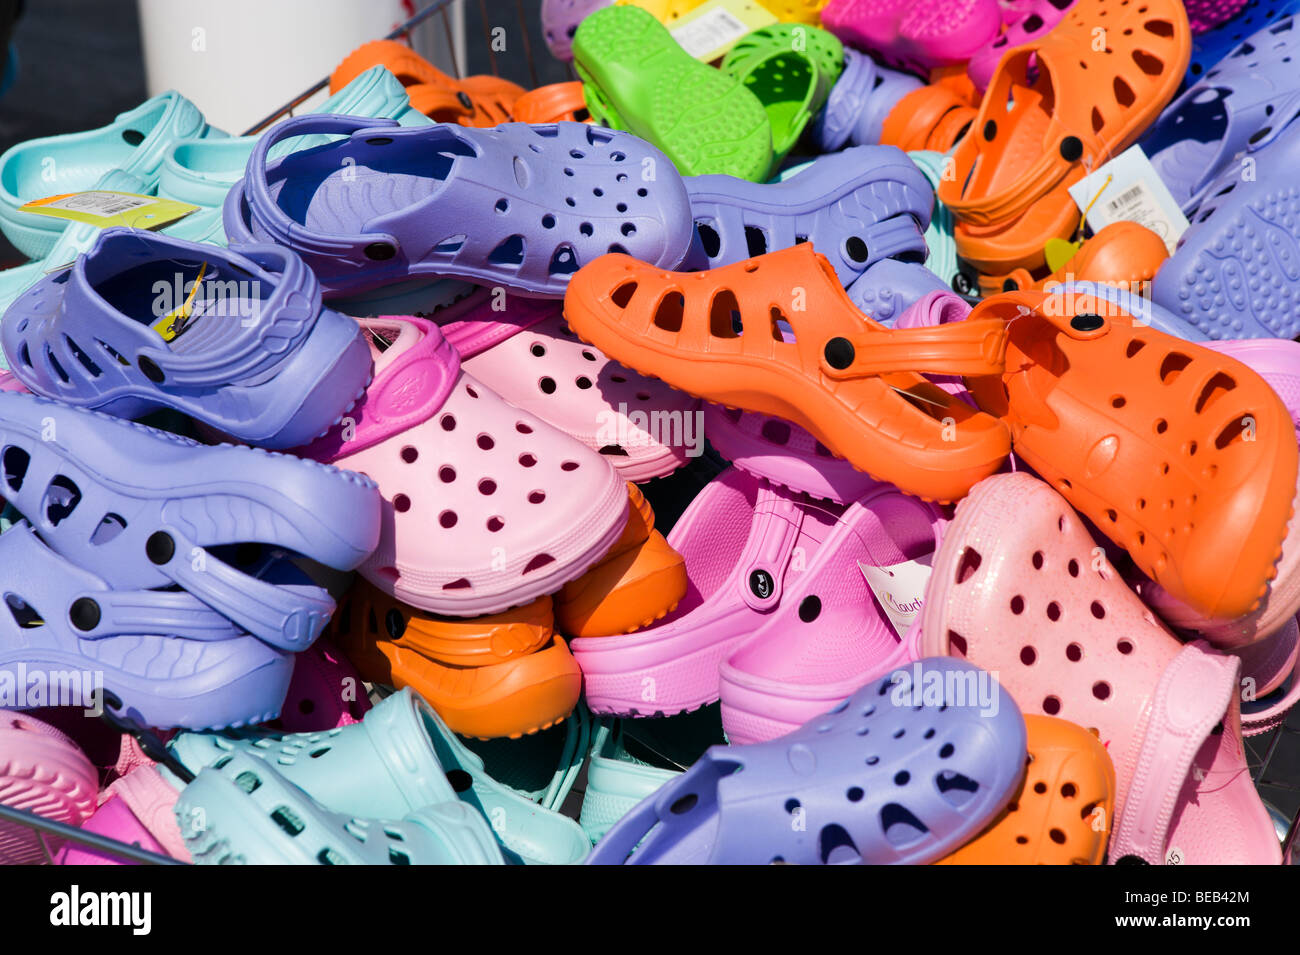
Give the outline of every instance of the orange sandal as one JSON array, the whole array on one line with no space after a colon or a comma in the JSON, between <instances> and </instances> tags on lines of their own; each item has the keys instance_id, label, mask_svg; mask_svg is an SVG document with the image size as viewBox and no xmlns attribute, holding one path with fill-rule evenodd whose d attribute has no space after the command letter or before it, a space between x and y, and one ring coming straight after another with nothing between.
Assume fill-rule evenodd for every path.
<instances>
[{"instance_id":1,"label":"orange sandal","mask_svg":"<svg viewBox=\"0 0 1300 955\"><path fill-rule=\"evenodd\" d=\"M561 121L592 122L591 117L586 105L582 81L572 81L542 86L525 93L514 102L512 113L516 121L532 124L547 124Z\"/></svg>"},{"instance_id":2,"label":"orange sandal","mask_svg":"<svg viewBox=\"0 0 1300 955\"><path fill-rule=\"evenodd\" d=\"M330 636L366 681L401 688L409 686L429 703L455 733L481 738L518 737L548 728L568 716L578 702L582 676L564 641L553 633L550 597L491 617L452 620L433 616L400 603L360 580L342 602L329 627Z\"/></svg>"},{"instance_id":3,"label":"orange sandal","mask_svg":"<svg viewBox=\"0 0 1300 955\"><path fill-rule=\"evenodd\" d=\"M867 318L851 303L828 260L803 243L704 273L666 273L623 254L603 255L574 274L565 296L565 315L573 331L619 362L708 401L783 418L798 424L856 468L926 500L946 502L961 498L977 480L994 472L1006 458L1009 439L1005 427L924 379L920 373L985 375L1002 373L1006 330L1003 320L965 321L929 328L890 330Z\"/></svg>"},{"instance_id":4,"label":"orange sandal","mask_svg":"<svg viewBox=\"0 0 1300 955\"><path fill-rule=\"evenodd\" d=\"M980 276L980 286L983 296L1003 291L1049 290L1053 285L1070 281L1116 286L1140 295L1148 288L1159 267L1169 256L1164 240L1151 230L1136 222L1118 221L1103 228L1091 238L1084 241L1078 251L1055 272L1039 279L1027 269L1018 269L1006 276Z\"/></svg>"},{"instance_id":5,"label":"orange sandal","mask_svg":"<svg viewBox=\"0 0 1300 955\"><path fill-rule=\"evenodd\" d=\"M669 545L663 535L654 529L654 512L638 487L629 483L629 517L623 534L603 559L580 577L566 584L556 597L555 614L558 626L566 636L583 637L623 634L647 626L674 610L686 592L688 584L684 558Z\"/></svg>"},{"instance_id":6,"label":"orange sandal","mask_svg":"<svg viewBox=\"0 0 1300 955\"><path fill-rule=\"evenodd\" d=\"M893 145L905 151L928 150L946 153L962 138L975 119L977 102L968 100L949 83L936 83L916 89L905 95L886 116L882 126L881 144Z\"/></svg>"},{"instance_id":7,"label":"orange sandal","mask_svg":"<svg viewBox=\"0 0 1300 955\"><path fill-rule=\"evenodd\" d=\"M412 107L436 121L471 127L491 127L512 120L511 106L526 91L516 84L491 76L473 76L459 81L443 72L403 43L390 40L377 40L362 45L344 58L330 77L330 92L335 93L364 71L378 65L387 68L406 88Z\"/></svg>"},{"instance_id":8,"label":"orange sandal","mask_svg":"<svg viewBox=\"0 0 1300 955\"><path fill-rule=\"evenodd\" d=\"M1115 304L1093 295L1060 292L1008 292L980 302L968 320L989 318L1009 320L1006 371L1002 376L967 379L979 407L1002 418L1012 430L1014 451L1116 544L1126 549L1140 570L1188 605L1211 617L1235 618L1252 612L1267 592L1291 515L1297 476L1297 444L1291 416L1275 392L1257 373L1235 359L1142 325Z\"/></svg>"},{"instance_id":9,"label":"orange sandal","mask_svg":"<svg viewBox=\"0 0 1300 955\"><path fill-rule=\"evenodd\" d=\"M942 865L1100 865L1104 861L1116 791L1116 773L1106 749L1093 733L1067 720L1025 713L1029 762L1020 792L978 837L935 864Z\"/></svg>"},{"instance_id":10,"label":"orange sandal","mask_svg":"<svg viewBox=\"0 0 1300 955\"><path fill-rule=\"evenodd\" d=\"M1078 0L1054 29L1003 55L982 101L974 126L954 151L955 178L939 183L938 197L958 219L955 234L959 254L982 272L1004 275L1019 267L1035 270L1044 264L1044 245L1049 238L1069 238L1081 219L1067 188L1132 144L1170 101L1181 82L1190 54L1191 35L1182 0ZM1104 52L1093 50L1099 38L1106 44Z\"/></svg>"}]
</instances>

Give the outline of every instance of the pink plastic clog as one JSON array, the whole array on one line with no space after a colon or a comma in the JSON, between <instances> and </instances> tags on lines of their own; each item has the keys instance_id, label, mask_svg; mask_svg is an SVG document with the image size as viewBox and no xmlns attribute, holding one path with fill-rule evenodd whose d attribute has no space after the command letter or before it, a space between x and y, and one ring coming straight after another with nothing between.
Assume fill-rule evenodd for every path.
<instances>
[{"instance_id":1,"label":"pink plastic clog","mask_svg":"<svg viewBox=\"0 0 1300 955\"><path fill-rule=\"evenodd\" d=\"M23 712L0 709L0 804L28 811L52 820L77 826L95 810L98 788L98 773L81 749L64 733ZM0 865L36 864L45 861L45 855L35 831L14 823L0 822Z\"/></svg>"},{"instance_id":2,"label":"pink plastic clog","mask_svg":"<svg viewBox=\"0 0 1300 955\"><path fill-rule=\"evenodd\" d=\"M926 77L934 67L964 62L996 37L1002 24L1002 12L996 0L831 0L822 11L822 25L846 44L874 55L888 64L913 70Z\"/></svg>"}]
</instances>

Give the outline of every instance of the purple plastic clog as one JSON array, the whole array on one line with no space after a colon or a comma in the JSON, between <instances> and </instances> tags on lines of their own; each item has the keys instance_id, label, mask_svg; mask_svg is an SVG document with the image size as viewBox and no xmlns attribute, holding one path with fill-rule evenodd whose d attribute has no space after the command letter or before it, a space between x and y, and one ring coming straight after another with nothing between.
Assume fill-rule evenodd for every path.
<instances>
[{"instance_id":1,"label":"purple plastic clog","mask_svg":"<svg viewBox=\"0 0 1300 955\"><path fill-rule=\"evenodd\" d=\"M868 54L845 47L844 69L833 88L822 111L816 117L812 126L813 143L821 154L834 152L847 145L875 145L880 143L884 121L892 109L903 97L924 85L916 76L877 64Z\"/></svg>"}]
</instances>

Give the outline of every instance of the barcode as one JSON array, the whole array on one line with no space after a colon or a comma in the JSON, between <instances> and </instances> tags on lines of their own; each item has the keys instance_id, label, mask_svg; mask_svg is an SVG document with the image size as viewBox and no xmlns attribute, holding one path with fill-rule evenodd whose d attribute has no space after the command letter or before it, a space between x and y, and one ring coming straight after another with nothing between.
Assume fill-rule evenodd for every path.
<instances>
[{"instance_id":1,"label":"barcode","mask_svg":"<svg viewBox=\"0 0 1300 955\"><path fill-rule=\"evenodd\" d=\"M157 200L147 197L140 197L108 192L88 192L71 195L48 203L47 207L79 212L84 212L103 217L108 217L153 204Z\"/></svg>"},{"instance_id":2,"label":"barcode","mask_svg":"<svg viewBox=\"0 0 1300 955\"><path fill-rule=\"evenodd\" d=\"M690 55L698 58L711 53L723 46L733 43L748 33L750 28L724 8L717 8L701 15L697 18L671 31L673 38Z\"/></svg>"},{"instance_id":3,"label":"barcode","mask_svg":"<svg viewBox=\"0 0 1300 955\"><path fill-rule=\"evenodd\" d=\"M1136 202L1141 197L1145 190L1145 188L1141 183L1130 188L1118 197L1108 202L1108 209L1113 212Z\"/></svg>"}]
</instances>

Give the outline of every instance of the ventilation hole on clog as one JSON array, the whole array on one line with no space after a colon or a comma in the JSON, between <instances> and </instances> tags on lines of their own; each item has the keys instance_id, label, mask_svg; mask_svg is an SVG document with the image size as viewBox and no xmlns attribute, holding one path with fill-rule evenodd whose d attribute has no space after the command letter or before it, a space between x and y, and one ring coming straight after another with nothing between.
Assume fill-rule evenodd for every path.
<instances>
[{"instance_id":1,"label":"ventilation hole on clog","mask_svg":"<svg viewBox=\"0 0 1300 955\"><path fill-rule=\"evenodd\" d=\"M830 824L821 829L819 835L819 850L821 862L826 865L842 865L859 864L863 861L859 850L847 831L838 824Z\"/></svg>"},{"instance_id":2,"label":"ventilation hole on clog","mask_svg":"<svg viewBox=\"0 0 1300 955\"><path fill-rule=\"evenodd\" d=\"M765 421L760 430L761 436L768 441L781 446L788 444L791 434L791 427L785 422L774 418L770 418Z\"/></svg>"},{"instance_id":3,"label":"ventilation hole on clog","mask_svg":"<svg viewBox=\"0 0 1300 955\"><path fill-rule=\"evenodd\" d=\"M1243 436L1247 426L1247 419L1243 418L1232 421L1221 430L1215 441L1215 446L1221 452L1236 442L1245 440Z\"/></svg>"},{"instance_id":4,"label":"ventilation hole on clog","mask_svg":"<svg viewBox=\"0 0 1300 955\"><path fill-rule=\"evenodd\" d=\"M398 494L394 496L392 503L394 510L400 513L404 513L410 510L411 504L410 498L404 494Z\"/></svg>"},{"instance_id":5,"label":"ventilation hole on clog","mask_svg":"<svg viewBox=\"0 0 1300 955\"><path fill-rule=\"evenodd\" d=\"M1080 662L1083 656L1083 651L1081 645L1077 643L1071 643L1066 646L1065 654L1068 660L1072 662Z\"/></svg>"},{"instance_id":6,"label":"ventilation hole on clog","mask_svg":"<svg viewBox=\"0 0 1300 955\"><path fill-rule=\"evenodd\" d=\"M476 443L479 448L486 451L494 448L495 444L494 439L489 435L485 433L480 433L476 439Z\"/></svg>"},{"instance_id":7,"label":"ventilation hole on clog","mask_svg":"<svg viewBox=\"0 0 1300 955\"><path fill-rule=\"evenodd\" d=\"M634 224L629 222L630 223L624 223L620 228L620 233L625 237L630 237L636 234L636 228Z\"/></svg>"},{"instance_id":8,"label":"ventilation hole on clog","mask_svg":"<svg viewBox=\"0 0 1300 955\"><path fill-rule=\"evenodd\" d=\"M102 374L102 370L70 337L65 334L64 338L67 346L73 355L92 377L98 377Z\"/></svg>"},{"instance_id":9,"label":"ventilation hole on clog","mask_svg":"<svg viewBox=\"0 0 1300 955\"><path fill-rule=\"evenodd\" d=\"M982 557L977 551L970 547L965 547L959 558L955 574L955 583L960 584L964 583L976 573L982 562Z\"/></svg>"},{"instance_id":10,"label":"ventilation hole on clog","mask_svg":"<svg viewBox=\"0 0 1300 955\"><path fill-rule=\"evenodd\" d=\"M25 342L20 346L19 357L21 364L28 368L32 367L28 346Z\"/></svg>"},{"instance_id":11,"label":"ventilation hole on clog","mask_svg":"<svg viewBox=\"0 0 1300 955\"><path fill-rule=\"evenodd\" d=\"M1111 406L1116 409L1123 408L1126 404L1126 398L1123 396L1116 396L1111 399Z\"/></svg>"},{"instance_id":12,"label":"ventilation hole on clog","mask_svg":"<svg viewBox=\"0 0 1300 955\"><path fill-rule=\"evenodd\" d=\"M1047 792L1047 787L1045 783L1041 781L1034 783L1033 791L1041 796Z\"/></svg>"},{"instance_id":13,"label":"ventilation hole on clog","mask_svg":"<svg viewBox=\"0 0 1300 955\"><path fill-rule=\"evenodd\" d=\"M50 348L46 344L44 354L47 362L58 378L64 383L69 383L70 377L60 364Z\"/></svg>"},{"instance_id":14,"label":"ventilation hole on clog","mask_svg":"<svg viewBox=\"0 0 1300 955\"><path fill-rule=\"evenodd\" d=\"M548 554L543 553L535 556L531 559L525 567L522 573L526 575L550 564L554 562L555 558Z\"/></svg>"},{"instance_id":15,"label":"ventilation hole on clog","mask_svg":"<svg viewBox=\"0 0 1300 955\"><path fill-rule=\"evenodd\" d=\"M571 461L565 461L561 463L561 470L568 472L575 471L580 467L579 462ZM600 453L606 453L605 449L602 448ZM622 453L627 454L624 450Z\"/></svg>"},{"instance_id":16,"label":"ventilation hole on clog","mask_svg":"<svg viewBox=\"0 0 1300 955\"><path fill-rule=\"evenodd\" d=\"M486 478L479 481L477 487L479 492L486 496L492 495L497 489L497 485L495 481Z\"/></svg>"},{"instance_id":17,"label":"ventilation hole on clog","mask_svg":"<svg viewBox=\"0 0 1300 955\"><path fill-rule=\"evenodd\" d=\"M820 614L822 607L820 599L814 595L810 595L801 602L798 609L798 615L801 621L806 623L810 623L816 620Z\"/></svg>"},{"instance_id":18,"label":"ventilation hole on clog","mask_svg":"<svg viewBox=\"0 0 1300 955\"><path fill-rule=\"evenodd\" d=\"M713 227L700 223L696 223L696 231L706 256L711 259L719 255L721 242L719 233Z\"/></svg>"},{"instance_id":19,"label":"ventilation hole on clog","mask_svg":"<svg viewBox=\"0 0 1300 955\"><path fill-rule=\"evenodd\" d=\"M473 784L472 776L465 770L459 768L448 770L445 774L447 780L454 792L459 793L463 793L469 791Z\"/></svg>"},{"instance_id":20,"label":"ventilation hole on clog","mask_svg":"<svg viewBox=\"0 0 1300 955\"><path fill-rule=\"evenodd\" d=\"M557 384L554 379L548 376L544 376L538 380L538 387L543 393L548 395L556 393L557 388Z\"/></svg>"},{"instance_id":21,"label":"ventilation hole on clog","mask_svg":"<svg viewBox=\"0 0 1300 955\"><path fill-rule=\"evenodd\" d=\"M467 578L463 577L443 585L442 590L454 590L471 589L472 585Z\"/></svg>"},{"instance_id":22,"label":"ventilation hole on clog","mask_svg":"<svg viewBox=\"0 0 1300 955\"><path fill-rule=\"evenodd\" d=\"M765 254L768 250L768 237L762 229L752 226L745 226L745 235L748 257L752 258Z\"/></svg>"},{"instance_id":23,"label":"ventilation hole on clog","mask_svg":"<svg viewBox=\"0 0 1300 955\"><path fill-rule=\"evenodd\" d=\"M270 818L289 836L294 837L301 833L306 826L303 822L288 806L280 806L270 814Z\"/></svg>"},{"instance_id":24,"label":"ventilation hole on clog","mask_svg":"<svg viewBox=\"0 0 1300 955\"><path fill-rule=\"evenodd\" d=\"M1055 622L1060 620L1062 613L1062 609L1059 603L1054 601L1048 603L1046 610L1046 615L1050 621Z\"/></svg>"},{"instance_id":25,"label":"ventilation hole on clog","mask_svg":"<svg viewBox=\"0 0 1300 955\"><path fill-rule=\"evenodd\" d=\"M1132 105L1136 98L1134 91L1123 79L1117 76L1113 81L1113 90L1116 101L1122 106L1127 108Z\"/></svg>"},{"instance_id":26,"label":"ventilation hole on clog","mask_svg":"<svg viewBox=\"0 0 1300 955\"><path fill-rule=\"evenodd\" d=\"M504 526L504 520L499 516L494 515L486 520L486 527L489 532L495 533L500 531Z\"/></svg>"},{"instance_id":27,"label":"ventilation hole on clog","mask_svg":"<svg viewBox=\"0 0 1300 955\"><path fill-rule=\"evenodd\" d=\"M949 629L948 633L949 651L949 655L962 659L967 657L968 648L966 638Z\"/></svg>"},{"instance_id":28,"label":"ventilation hole on clog","mask_svg":"<svg viewBox=\"0 0 1300 955\"><path fill-rule=\"evenodd\" d=\"M1112 509L1106 509L1105 514L1108 520L1112 523L1117 523L1118 519L1118 514L1116 510Z\"/></svg>"},{"instance_id":29,"label":"ventilation hole on clog","mask_svg":"<svg viewBox=\"0 0 1300 955\"><path fill-rule=\"evenodd\" d=\"M637 281L629 281L621 284L612 292L610 297L614 304L620 308L626 308L638 286Z\"/></svg>"},{"instance_id":30,"label":"ventilation hole on clog","mask_svg":"<svg viewBox=\"0 0 1300 955\"><path fill-rule=\"evenodd\" d=\"M400 451L401 460L406 463L414 463L419 457L418 449L413 446L403 446Z\"/></svg>"},{"instance_id":31,"label":"ventilation hole on clog","mask_svg":"<svg viewBox=\"0 0 1300 955\"><path fill-rule=\"evenodd\" d=\"M565 275L575 273L581 266L575 251L568 245L561 245L556 249L551 258L548 268L548 273L552 275Z\"/></svg>"},{"instance_id":32,"label":"ventilation hole on clog","mask_svg":"<svg viewBox=\"0 0 1300 955\"><path fill-rule=\"evenodd\" d=\"M459 251L465 243L467 239L466 234L459 234L445 238L435 245L432 251L438 254L450 254Z\"/></svg>"},{"instance_id":33,"label":"ventilation hole on clog","mask_svg":"<svg viewBox=\"0 0 1300 955\"><path fill-rule=\"evenodd\" d=\"M51 525L56 526L73 512L83 496L75 482L63 475L57 475L47 487L42 505L46 519Z\"/></svg>"},{"instance_id":34,"label":"ventilation hole on clog","mask_svg":"<svg viewBox=\"0 0 1300 955\"><path fill-rule=\"evenodd\" d=\"M591 237L594 233L594 226L589 222L582 222L579 227L580 234L586 237Z\"/></svg>"},{"instance_id":35,"label":"ventilation hole on clog","mask_svg":"<svg viewBox=\"0 0 1300 955\"><path fill-rule=\"evenodd\" d=\"M1043 20L1038 14L1031 14L1021 22L1022 29L1029 33L1035 33L1043 27Z\"/></svg>"},{"instance_id":36,"label":"ventilation hole on clog","mask_svg":"<svg viewBox=\"0 0 1300 955\"><path fill-rule=\"evenodd\" d=\"M681 331L685 302L684 296L679 292L668 292L659 302L655 310L653 323L656 327L669 332L677 332Z\"/></svg>"},{"instance_id":37,"label":"ventilation hole on clog","mask_svg":"<svg viewBox=\"0 0 1300 955\"><path fill-rule=\"evenodd\" d=\"M490 264L507 266L522 264L526 249L526 242L524 236L515 234L502 241L487 257Z\"/></svg>"},{"instance_id":38,"label":"ventilation hole on clog","mask_svg":"<svg viewBox=\"0 0 1300 955\"><path fill-rule=\"evenodd\" d=\"M450 432L455 429L457 423L455 417L450 414L444 414L439 420L440 425L444 431Z\"/></svg>"},{"instance_id":39,"label":"ventilation hole on clog","mask_svg":"<svg viewBox=\"0 0 1300 955\"><path fill-rule=\"evenodd\" d=\"M1103 681L1099 681L1092 686L1092 693L1095 698L1101 701L1108 699L1111 694L1111 688L1109 684Z\"/></svg>"},{"instance_id":40,"label":"ventilation hole on clog","mask_svg":"<svg viewBox=\"0 0 1300 955\"><path fill-rule=\"evenodd\" d=\"M935 784L941 796L952 806L959 808L970 800L979 789L979 784L964 774L948 770L943 770L935 778Z\"/></svg>"},{"instance_id":41,"label":"ventilation hole on clog","mask_svg":"<svg viewBox=\"0 0 1300 955\"><path fill-rule=\"evenodd\" d=\"M15 446L9 446L4 449L3 454L0 458L5 483L12 491L16 492L20 490L30 462L30 455L22 448Z\"/></svg>"},{"instance_id":42,"label":"ventilation hole on clog","mask_svg":"<svg viewBox=\"0 0 1300 955\"><path fill-rule=\"evenodd\" d=\"M1153 20L1145 23L1144 28L1149 32L1157 36L1168 38L1173 36L1174 32L1173 26L1170 22L1163 20Z\"/></svg>"},{"instance_id":43,"label":"ventilation hole on clog","mask_svg":"<svg viewBox=\"0 0 1300 955\"><path fill-rule=\"evenodd\" d=\"M509 204L505 198L500 198L495 204L494 208L497 213L502 214L508 212Z\"/></svg>"},{"instance_id":44,"label":"ventilation hole on clog","mask_svg":"<svg viewBox=\"0 0 1300 955\"><path fill-rule=\"evenodd\" d=\"M893 735L893 739L898 739L902 738L905 734L905 728L899 728ZM915 709L920 709L921 707L919 706Z\"/></svg>"},{"instance_id":45,"label":"ventilation hole on clog","mask_svg":"<svg viewBox=\"0 0 1300 955\"><path fill-rule=\"evenodd\" d=\"M30 629L44 626L44 621L42 615L18 596L13 594L6 594L4 598L6 605L19 628L24 629Z\"/></svg>"},{"instance_id":46,"label":"ventilation hole on clog","mask_svg":"<svg viewBox=\"0 0 1300 955\"><path fill-rule=\"evenodd\" d=\"M1019 658L1023 665L1028 666L1033 665L1036 661L1037 656L1035 648L1031 646L1024 646L1020 651Z\"/></svg>"},{"instance_id":47,"label":"ventilation hole on clog","mask_svg":"<svg viewBox=\"0 0 1300 955\"><path fill-rule=\"evenodd\" d=\"M1134 646L1132 642L1125 639L1121 639L1116 643L1117 650L1122 654L1127 655L1132 653Z\"/></svg>"},{"instance_id":48,"label":"ventilation hole on clog","mask_svg":"<svg viewBox=\"0 0 1300 955\"><path fill-rule=\"evenodd\" d=\"M1159 373L1162 383L1166 385L1172 384L1186 367L1193 361L1190 356L1177 352L1171 352L1165 356L1160 366Z\"/></svg>"},{"instance_id":49,"label":"ventilation hole on clog","mask_svg":"<svg viewBox=\"0 0 1300 955\"><path fill-rule=\"evenodd\" d=\"M127 526L125 519L116 513L109 513L104 515L90 538L90 545L101 546L110 542L118 536Z\"/></svg>"},{"instance_id":50,"label":"ventilation hole on clog","mask_svg":"<svg viewBox=\"0 0 1300 955\"><path fill-rule=\"evenodd\" d=\"M1136 65L1148 76L1158 76L1164 69L1164 62L1148 52L1138 49L1132 51L1131 56Z\"/></svg>"},{"instance_id":51,"label":"ventilation hole on clog","mask_svg":"<svg viewBox=\"0 0 1300 955\"><path fill-rule=\"evenodd\" d=\"M522 467L531 468L537 464L537 458L531 453L526 452L519 455L518 462Z\"/></svg>"},{"instance_id":52,"label":"ventilation hole on clog","mask_svg":"<svg viewBox=\"0 0 1300 955\"><path fill-rule=\"evenodd\" d=\"M440 526L446 529L450 529L456 526L458 522L458 515L453 510L445 510L440 513L438 518Z\"/></svg>"},{"instance_id":53,"label":"ventilation hole on clog","mask_svg":"<svg viewBox=\"0 0 1300 955\"><path fill-rule=\"evenodd\" d=\"M1044 562L1044 554L1040 551L1035 551L1032 556L1031 559L1032 566L1037 570L1042 569Z\"/></svg>"},{"instance_id":54,"label":"ventilation hole on clog","mask_svg":"<svg viewBox=\"0 0 1300 955\"><path fill-rule=\"evenodd\" d=\"M246 770L238 774L235 780L236 786L248 795L254 792L262 785L260 778L254 772Z\"/></svg>"},{"instance_id":55,"label":"ventilation hole on clog","mask_svg":"<svg viewBox=\"0 0 1300 955\"><path fill-rule=\"evenodd\" d=\"M545 502L546 496L544 492L540 490L533 490L528 494L527 499L530 504L539 504Z\"/></svg>"},{"instance_id":56,"label":"ventilation hole on clog","mask_svg":"<svg viewBox=\"0 0 1300 955\"><path fill-rule=\"evenodd\" d=\"M456 472L454 468L448 465L444 465L438 469L438 478L444 483L452 483L456 477Z\"/></svg>"},{"instance_id":57,"label":"ventilation hole on clog","mask_svg":"<svg viewBox=\"0 0 1300 955\"><path fill-rule=\"evenodd\" d=\"M886 839L891 845L897 848L916 841L928 834L929 830L914 814L905 807L896 803L889 803L882 808L880 815L880 824Z\"/></svg>"},{"instance_id":58,"label":"ventilation hole on clog","mask_svg":"<svg viewBox=\"0 0 1300 955\"><path fill-rule=\"evenodd\" d=\"M1136 338L1127 345L1125 352L1127 358L1133 358L1145 347L1146 342Z\"/></svg>"},{"instance_id":59,"label":"ventilation hole on clog","mask_svg":"<svg viewBox=\"0 0 1300 955\"><path fill-rule=\"evenodd\" d=\"M590 389L593 385L591 379L585 376L580 376L575 379L575 385L581 390Z\"/></svg>"},{"instance_id":60,"label":"ventilation hole on clog","mask_svg":"<svg viewBox=\"0 0 1300 955\"><path fill-rule=\"evenodd\" d=\"M603 198L604 194L603 189L597 187L592 190L593 196L597 198Z\"/></svg>"},{"instance_id":61,"label":"ventilation hole on clog","mask_svg":"<svg viewBox=\"0 0 1300 955\"><path fill-rule=\"evenodd\" d=\"M1043 700L1042 707L1044 713L1048 715L1055 715L1060 712L1061 706L1060 700L1054 696L1048 696Z\"/></svg>"},{"instance_id":62,"label":"ventilation hole on clog","mask_svg":"<svg viewBox=\"0 0 1300 955\"><path fill-rule=\"evenodd\" d=\"M309 753L309 757L313 759L320 758L330 752L331 747L326 746L314 750Z\"/></svg>"},{"instance_id":63,"label":"ventilation hole on clog","mask_svg":"<svg viewBox=\"0 0 1300 955\"><path fill-rule=\"evenodd\" d=\"M741 322L739 304L733 291L725 289L720 291L713 297L710 307L710 334L718 338L733 339L744 333Z\"/></svg>"},{"instance_id":64,"label":"ventilation hole on clog","mask_svg":"<svg viewBox=\"0 0 1300 955\"><path fill-rule=\"evenodd\" d=\"M1024 612L1025 602L1023 597L1019 595L1016 595L1011 598L1010 607L1012 613L1018 615Z\"/></svg>"},{"instance_id":65,"label":"ventilation hole on clog","mask_svg":"<svg viewBox=\"0 0 1300 955\"><path fill-rule=\"evenodd\" d=\"M674 801L670 806L670 811L675 815L683 815L691 811L698 803L698 796L694 793L688 793Z\"/></svg>"},{"instance_id":66,"label":"ventilation hole on clog","mask_svg":"<svg viewBox=\"0 0 1300 955\"><path fill-rule=\"evenodd\" d=\"M390 640L400 640L403 636L407 627L407 621L403 614L395 608L391 608L385 615L385 630Z\"/></svg>"},{"instance_id":67,"label":"ventilation hole on clog","mask_svg":"<svg viewBox=\"0 0 1300 955\"><path fill-rule=\"evenodd\" d=\"M570 207L576 207L576 202L573 197L565 197L565 203Z\"/></svg>"},{"instance_id":68,"label":"ventilation hole on clog","mask_svg":"<svg viewBox=\"0 0 1300 955\"><path fill-rule=\"evenodd\" d=\"M1218 372L1206 384L1199 395L1194 407L1195 412L1199 414L1214 401L1236 388L1236 382L1232 377L1222 372Z\"/></svg>"},{"instance_id":69,"label":"ventilation hole on clog","mask_svg":"<svg viewBox=\"0 0 1300 955\"><path fill-rule=\"evenodd\" d=\"M800 808L801 804L799 800L794 798L788 798L784 804L784 809L788 814L792 814Z\"/></svg>"},{"instance_id":70,"label":"ventilation hole on clog","mask_svg":"<svg viewBox=\"0 0 1300 955\"><path fill-rule=\"evenodd\" d=\"M124 142L133 147L141 144L145 138L145 134L140 131L132 129L128 129L121 132L121 137Z\"/></svg>"}]
</instances>

